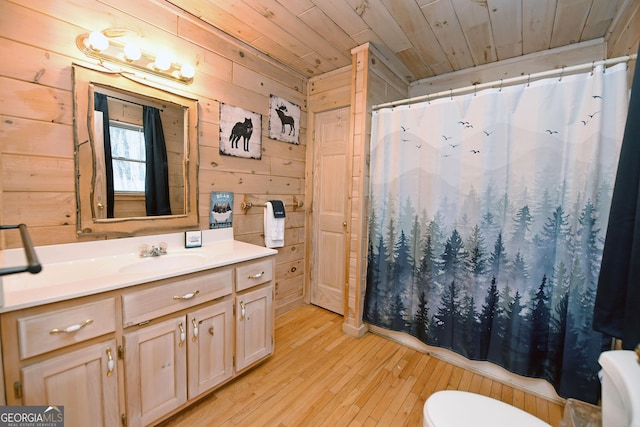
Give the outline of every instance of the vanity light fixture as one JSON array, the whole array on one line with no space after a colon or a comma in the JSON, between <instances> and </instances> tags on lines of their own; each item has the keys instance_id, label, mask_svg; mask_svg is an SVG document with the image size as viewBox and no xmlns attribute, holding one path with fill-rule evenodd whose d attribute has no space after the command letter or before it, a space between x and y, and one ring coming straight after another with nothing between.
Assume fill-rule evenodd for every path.
<instances>
[{"instance_id":1,"label":"vanity light fixture","mask_svg":"<svg viewBox=\"0 0 640 427\"><path fill-rule=\"evenodd\" d=\"M151 53L140 48L131 38L131 34L138 34L126 29L109 29L100 32L96 31L79 35L76 39L76 46L87 56L98 60L102 63L106 62L124 67L128 67L188 84L192 82L196 71L192 65L175 62L166 52Z\"/></svg>"}]
</instances>

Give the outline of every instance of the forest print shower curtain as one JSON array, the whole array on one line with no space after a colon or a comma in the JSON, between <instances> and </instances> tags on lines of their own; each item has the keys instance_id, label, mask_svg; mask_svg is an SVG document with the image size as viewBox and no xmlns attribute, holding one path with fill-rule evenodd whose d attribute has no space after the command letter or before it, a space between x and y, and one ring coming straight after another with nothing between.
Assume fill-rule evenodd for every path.
<instances>
[{"instance_id":1,"label":"forest print shower curtain","mask_svg":"<svg viewBox=\"0 0 640 427\"><path fill-rule=\"evenodd\" d=\"M628 97L626 63L608 69L598 67L584 74L552 78L523 84L375 111L372 120L369 244L364 320L373 325L410 334L430 345L447 348L475 360L489 360L517 374L549 380L560 395L596 403L599 390L597 357L608 340L590 326L614 180L626 116Z\"/></svg>"}]
</instances>

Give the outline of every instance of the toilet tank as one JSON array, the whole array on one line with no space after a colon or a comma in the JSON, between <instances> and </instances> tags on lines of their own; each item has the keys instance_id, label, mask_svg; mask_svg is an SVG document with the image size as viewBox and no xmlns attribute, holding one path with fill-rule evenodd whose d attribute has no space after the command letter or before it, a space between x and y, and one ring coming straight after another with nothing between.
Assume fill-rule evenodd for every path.
<instances>
[{"instance_id":1,"label":"toilet tank","mask_svg":"<svg viewBox=\"0 0 640 427\"><path fill-rule=\"evenodd\" d=\"M625 350L615 350L601 353L599 360L602 370L602 422L604 427L640 427L640 365L635 351Z\"/></svg>"}]
</instances>

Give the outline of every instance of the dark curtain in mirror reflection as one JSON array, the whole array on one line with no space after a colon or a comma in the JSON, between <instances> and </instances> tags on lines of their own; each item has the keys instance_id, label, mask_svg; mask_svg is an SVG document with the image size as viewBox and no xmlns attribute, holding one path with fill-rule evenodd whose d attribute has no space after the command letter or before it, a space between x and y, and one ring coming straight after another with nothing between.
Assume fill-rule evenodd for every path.
<instances>
[{"instance_id":1,"label":"dark curtain in mirror reflection","mask_svg":"<svg viewBox=\"0 0 640 427\"><path fill-rule=\"evenodd\" d=\"M167 215L171 215L168 179L168 166L166 145L161 121L160 112L157 108L147 106L143 106L143 123L146 151L146 208L148 216Z\"/></svg>"}]
</instances>

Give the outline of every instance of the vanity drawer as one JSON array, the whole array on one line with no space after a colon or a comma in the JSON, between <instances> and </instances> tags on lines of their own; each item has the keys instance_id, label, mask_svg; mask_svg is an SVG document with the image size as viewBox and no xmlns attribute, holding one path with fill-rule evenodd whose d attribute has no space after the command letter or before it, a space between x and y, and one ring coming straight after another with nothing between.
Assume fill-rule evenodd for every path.
<instances>
[{"instance_id":1,"label":"vanity drawer","mask_svg":"<svg viewBox=\"0 0 640 427\"><path fill-rule=\"evenodd\" d=\"M125 293L122 300L123 308L123 321L124 327L135 325L168 314L228 295L232 293L232 269L225 269L176 279L175 281L142 290Z\"/></svg>"},{"instance_id":2,"label":"vanity drawer","mask_svg":"<svg viewBox=\"0 0 640 427\"><path fill-rule=\"evenodd\" d=\"M61 309L54 309L40 314L18 318L17 323L20 359L25 359L109 333L114 332L116 328L115 321L115 298L109 298L103 300Z\"/></svg>"},{"instance_id":3,"label":"vanity drawer","mask_svg":"<svg viewBox=\"0 0 640 427\"><path fill-rule=\"evenodd\" d=\"M267 259L250 263L237 267L236 268L236 291L240 291L271 281L273 276L273 260L271 257Z\"/></svg>"}]
</instances>

